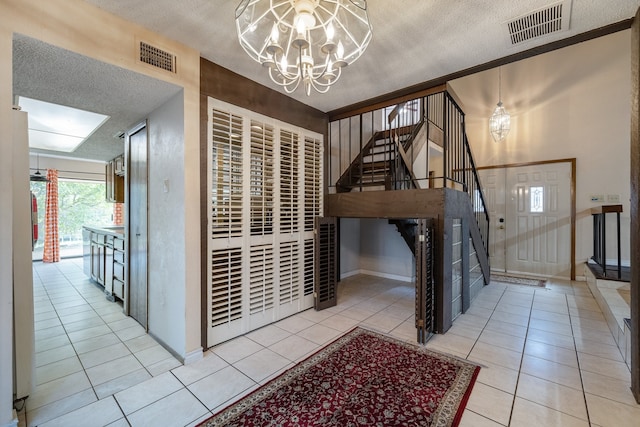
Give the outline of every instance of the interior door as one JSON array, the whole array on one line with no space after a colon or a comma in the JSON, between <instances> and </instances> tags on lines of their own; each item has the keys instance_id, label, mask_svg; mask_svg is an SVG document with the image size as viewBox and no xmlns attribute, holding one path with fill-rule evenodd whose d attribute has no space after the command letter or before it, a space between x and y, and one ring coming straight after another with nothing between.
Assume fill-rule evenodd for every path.
<instances>
[{"instance_id":1,"label":"interior door","mask_svg":"<svg viewBox=\"0 0 640 427\"><path fill-rule=\"evenodd\" d=\"M570 252L571 238L571 165L567 162L479 170L490 217L490 246L489 251L492 270L502 272L549 276L559 275L569 277L571 268Z\"/></svg>"},{"instance_id":2,"label":"interior door","mask_svg":"<svg viewBox=\"0 0 640 427\"><path fill-rule=\"evenodd\" d=\"M129 156L128 179L129 196L127 200L128 206L128 224L129 258L128 263L129 269L128 292L128 314L136 320L147 330L147 306L148 302L147 271L147 251L148 247L147 232L148 199L147 194L148 144L146 122L130 131L128 139L128 152Z\"/></svg>"}]
</instances>

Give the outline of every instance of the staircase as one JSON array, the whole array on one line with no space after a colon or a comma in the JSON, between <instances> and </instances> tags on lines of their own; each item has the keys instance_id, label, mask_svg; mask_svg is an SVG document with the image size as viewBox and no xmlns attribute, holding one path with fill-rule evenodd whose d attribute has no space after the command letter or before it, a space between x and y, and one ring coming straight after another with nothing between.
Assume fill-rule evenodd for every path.
<instances>
[{"instance_id":1,"label":"staircase","mask_svg":"<svg viewBox=\"0 0 640 427\"><path fill-rule=\"evenodd\" d=\"M421 121L415 126L405 126L384 131L375 132L350 165L343 173L336 183L336 192L348 192L355 188L372 187L379 187L388 190L394 190L416 188L416 181L407 152L425 121Z\"/></svg>"},{"instance_id":2,"label":"staircase","mask_svg":"<svg viewBox=\"0 0 640 427\"><path fill-rule=\"evenodd\" d=\"M346 145L350 154L359 138L361 148L335 182L335 193L327 195L328 216L360 218L387 218L396 228L416 258L416 266L420 269L424 263L432 263L432 273L423 276L430 277L430 283L416 283L416 296L434 294L436 306L431 310L418 300L417 305L435 313L433 322L429 325L429 319L422 318L417 326L420 335L427 331L443 333L450 327L456 313L452 313L453 289L452 261L457 258L452 249L453 223L462 224L460 241L470 242L459 256L464 258L462 264L468 266L470 253L475 257L482 273L480 287L490 281L488 255L489 219L475 164L466 134L464 115L455 94L444 84L443 90L409 101L398 104L390 113L385 109L360 114L353 121L360 126L356 132L351 117L336 120L339 131L331 134L348 135ZM470 283L471 272L462 272L462 294L454 297L462 301L462 312L466 311L478 289L477 281ZM372 129L378 117L388 117L388 125L385 130L367 132L364 124L370 121ZM418 233L419 224L428 219L431 231ZM345 152L339 139L337 153L329 157L341 159ZM423 244L426 238L429 249L426 253ZM433 258L429 261L423 257L428 252ZM407 113L407 107L413 107L413 112ZM331 149L335 146L332 138Z\"/></svg>"},{"instance_id":3,"label":"staircase","mask_svg":"<svg viewBox=\"0 0 640 427\"><path fill-rule=\"evenodd\" d=\"M391 219L387 222L394 225L415 257L416 253L415 243L416 241L416 231L418 223L412 219Z\"/></svg>"}]
</instances>

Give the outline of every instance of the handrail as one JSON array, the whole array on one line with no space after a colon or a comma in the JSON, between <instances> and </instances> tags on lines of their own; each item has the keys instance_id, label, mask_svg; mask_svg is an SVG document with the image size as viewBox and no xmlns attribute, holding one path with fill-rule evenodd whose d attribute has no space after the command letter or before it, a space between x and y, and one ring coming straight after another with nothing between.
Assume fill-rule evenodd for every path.
<instances>
[{"instance_id":1,"label":"handrail","mask_svg":"<svg viewBox=\"0 0 640 427\"><path fill-rule=\"evenodd\" d=\"M489 239L489 214L466 131L465 115L455 98L446 90L410 100L401 100L389 114L388 109L382 108L355 116L354 120L359 122L360 152L336 181L336 191L346 191L357 188L362 192L364 187L374 185L384 186L385 189L397 189L420 188L419 182L427 182L431 184L436 180L428 174L432 166L427 159L427 164L417 169L416 159L420 152L414 150L414 144L421 129L426 124L426 139L442 147L442 171L436 171L442 178L445 187L450 183L460 184L463 191L468 192L485 251L488 255ZM334 124L339 125L335 133L342 135L342 129L345 125L349 128L348 146L350 151L353 127L351 122L352 118L346 118L330 123L330 133ZM371 139L362 147L363 133ZM341 156L343 148L339 145L337 157ZM369 122L371 126L364 129L363 124ZM375 130L379 126L384 126L385 130ZM424 176L415 171L424 170ZM382 125L386 121L389 125Z\"/></svg>"}]
</instances>

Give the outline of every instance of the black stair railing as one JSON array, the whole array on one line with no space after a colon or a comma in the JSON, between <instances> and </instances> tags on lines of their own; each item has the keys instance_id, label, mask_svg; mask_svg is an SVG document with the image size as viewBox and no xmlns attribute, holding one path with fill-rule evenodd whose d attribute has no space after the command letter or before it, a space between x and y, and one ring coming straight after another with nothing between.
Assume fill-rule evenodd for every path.
<instances>
[{"instance_id":1,"label":"black stair railing","mask_svg":"<svg viewBox=\"0 0 640 427\"><path fill-rule=\"evenodd\" d=\"M453 96L447 90L382 108L331 122L329 132L331 152L329 158L330 180L335 183L335 192L364 191L369 188L391 190L419 188L453 188L468 193L485 250L488 255L489 235L489 218L484 196L465 129L465 115ZM440 165L433 158L442 157ZM337 169L339 178L332 179ZM343 158L347 152L348 162ZM338 165L333 164L337 158Z\"/></svg>"}]
</instances>

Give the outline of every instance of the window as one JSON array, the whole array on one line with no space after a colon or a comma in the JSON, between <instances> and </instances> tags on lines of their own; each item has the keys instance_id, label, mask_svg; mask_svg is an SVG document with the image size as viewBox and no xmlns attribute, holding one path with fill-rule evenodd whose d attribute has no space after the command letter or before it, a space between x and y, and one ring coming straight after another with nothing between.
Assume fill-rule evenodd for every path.
<instances>
[{"instance_id":1,"label":"window","mask_svg":"<svg viewBox=\"0 0 640 427\"><path fill-rule=\"evenodd\" d=\"M105 186L104 182L58 179L58 197L59 219L58 230L60 246L60 254L61 258L77 257L82 256L82 225L94 225L99 226L113 224L114 204L105 201ZM46 195L46 182L31 182L31 191L36 195L38 210L38 239L35 244L32 256L32 260L42 260L45 233L44 222Z\"/></svg>"},{"instance_id":2,"label":"window","mask_svg":"<svg viewBox=\"0 0 640 427\"><path fill-rule=\"evenodd\" d=\"M544 187L530 187L530 213L540 213L544 212Z\"/></svg>"}]
</instances>

